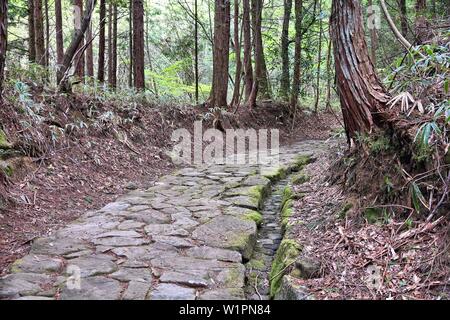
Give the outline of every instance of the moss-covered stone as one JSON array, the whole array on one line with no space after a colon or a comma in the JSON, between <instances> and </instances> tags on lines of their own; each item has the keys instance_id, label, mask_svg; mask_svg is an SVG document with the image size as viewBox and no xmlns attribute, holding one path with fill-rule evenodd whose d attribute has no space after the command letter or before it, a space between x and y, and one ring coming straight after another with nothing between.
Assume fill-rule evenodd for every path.
<instances>
[{"instance_id":1,"label":"moss-covered stone","mask_svg":"<svg viewBox=\"0 0 450 320\"><path fill-rule=\"evenodd\" d=\"M252 268L252 269L261 271L265 270L266 267L264 261L260 259L251 259L247 264L247 269Z\"/></svg>"},{"instance_id":2,"label":"moss-covered stone","mask_svg":"<svg viewBox=\"0 0 450 320\"><path fill-rule=\"evenodd\" d=\"M4 172L4 174L10 177L13 175L14 169L10 162L0 160L0 170Z\"/></svg>"},{"instance_id":3,"label":"moss-covered stone","mask_svg":"<svg viewBox=\"0 0 450 320\"><path fill-rule=\"evenodd\" d=\"M299 171L303 169L306 165L312 162L312 155L299 155L294 158L293 166L292 164L291 169L293 171Z\"/></svg>"},{"instance_id":4,"label":"moss-covered stone","mask_svg":"<svg viewBox=\"0 0 450 320\"><path fill-rule=\"evenodd\" d=\"M262 175L273 182L274 182L278 181L284 178L285 178L287 173L285 168L283 167L277 167Z\"/></svg>"},{"instance_id":5,"label":"moss-covered stone","mask_svg":"<svg viewBox=\"0 0 450 320\"><path fill-rule=\"evenodd\" d=\"M291 183L295 185L300 185L304 183L309 181L310 179L310 177L304 173L300 173L298 174L293 176L291 180Z\"/></svg>"},{"instance_id":6,"label":"moss-covered stone","mask_svg":"<svg viewBox=\"0 0 450 320\"><path fill-rule=\"evenodd\" d=\"M272 264L272 268L270 274L271 283L270 284L270 296L272 297L276 295L280 288L282 278L285 273L287 268L294 263L300 254L301 250L301 246L293 240L285 239L281 243L278 249Z\"/></svg>"},{"instance_id":7,"label":"moss-covered stone","mask_svg":"<svg viewBox=\"0 0 450 320\"><path fill-rule=\"evenodd\" d=\"M244 219L253 221L257 224L258 228L262 223L263 221L263 217L258 211L250 210L244 215Z\"/></svg>"}]
</instances>

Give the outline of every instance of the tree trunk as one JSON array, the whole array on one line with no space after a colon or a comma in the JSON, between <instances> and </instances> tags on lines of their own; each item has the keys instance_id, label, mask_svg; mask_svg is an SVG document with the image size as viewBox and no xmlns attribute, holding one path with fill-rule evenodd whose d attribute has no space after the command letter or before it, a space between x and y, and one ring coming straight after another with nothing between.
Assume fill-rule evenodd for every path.
<instances>
[{"instance_id":1,"label":"tree trunk","mask_svg":"<svg viewBox=\"0 0 450 320\"><path fill-rule=\"evenodd\" d=\"M269 82L267 76L267 70L264 53L262 39L262 18L263 0L252 0L252 12L253 20L252 18L253 30L254 43L255 59L255 77L258 84L257 86L258 90L258 96L263 99L270 99L270 89Z\"/></svg>"},{"instance_id":2,"label":"tree trunk","mask_svg":"<svg viewBox=\"0 0 450 320\"><path fill-rule=\"evenodd\" d=\"M129 25L129 31L128 35L129 39L129 57L128 82L128 86L131 88L133 85L133 18L132 20L133 12L133 1L129 1L129 15L128 19Z\"/></svg>"},{"instance_id":3,"label":"tree trunk","mask_svg":"<svg viewBox=\"0 0 450 320\"><path fill-rule=\"evenodd\" d=\"M376 67L376 52L378 45L378 37L376 29L373 25L370 29L371 50L371 56L372 62ZM369 6L371 6L373 5L373 1L371 0L368 1Z\"/></svg>"},{"instance_id":4,"label":"tree trunk","mask_svg":"<svg viewBox=\"0 0 450 320\"><path fill-rule=\"evenodd\" d=\"M62 11L61 0L55 0L55 18L56 38L56 42L57 64L57 70L59 67L63 62L64 53L63 34L62 13Z\"/></svg>"},{"instance_id":5,"label":"tree trunk","mask_svg":"<svg viewBox=\"0 0 450 320\"><path fill-rule=\"evenodd\" d=\"M214 26L214 45L213 68L213 78L211 100L211 106L221 108L227 106L228 76L230 29L230 0L216 0L215 3Z\"/></svg>"},{"instance_id":6,"label":"tree trunk","mask_svg":"<svg viewBox=\"0 0 450 320\"><path fill-rule=\"evenodd\" d=\"M44 0L45 16L45 30L46 34L45 43L45 65L48 66L49 66L50 43L50 30L49 15L49 11L48 0Z\"/></svg>"},{"instance_id":7,"label":"tree trunk","mask_svg":"<svg viewBox=\"0 0 450 320\"><path fill-rule=\"evenodd\" d=\"M333 0L330 28L334 50L334 56L338 89L346 132L349 143L356 133L370 132L375 123L381 126L386 119L385 114L386 105L390 97L381 84L375 72L374 67L370 60L364 35L362 10L359 0Z\"/></svg>"},{"instance_id":8,"label":"tree trunk","mask_svg":"<svg viewBox=\"0 0 450 320\"><path fill-rule=\"evenodd\" d=\"M430 29L429 31L430 25L430 24L426 17L426 13L427 7L426 0L416 0L415 8L416 12L415 27L416 39L416 43L418 44L422 44L426 42L431 36Z\"/></svg>"},{"instance_id":9,"label":"tree trunk","mask_svg":"<svg viewBox=\"0 0 450 320\"><path fill-rule=\"evenodd\" d=\"M249 0L243 0L243 31L244 53L244 83L245 89L244 91L245 95L245 99L247 102L249 98L252 91L253 81L252 55L251 46L251 37L250 14L250 7Z\"/></svg>"},{"instance_id":10,"label":"tree trunk","mask_svg":"<svg viewBox=\"0 0 450 320\"><path fill-rule=\"evenodd\" d=\"M316 114L318 111L319 102L320 94L320 77L322 54L322 43L323 27L323 23L322 18L320 18L319 25L319 38L318 59L317 67L316 84L316 96L314 110ZM319 14L321 14L322 6L322 0L319 0Z\"/></svg>"},{"instance_id":11,"label":"tree trunk","mask_svg":"<svg viewBox=\"0 0 450 320\"><path fill-rule=\"evenodd\" d=\"M8 0L5 0L0 2L0 102L2 99L3 86L4 78L4 72L6 59L7 43L7 38L8 32L7 34L8 20Z\"/></svg>"},{"instance_id":12,"label":"tree trunk","mask_svg":"<svg viewBox=\"0 0 450 320\"><path fill-rule=\"evenodd\" d=\"M116 88L117 84L117 5L113 4L110 4L109 13L110 16L109 21L109 33L108 38L109 36L108 43L109 50L108 75L108 83L111 88Z\"/></svg>"},{"instance_id":13,"label":"tree trunk","mask_svg":"<svg viewBox=\"0 0 450 320\"><path fill-rule=\"evenodd\" d=\"M295 29L296 33L295 38L295 44L294 65L294 69L290 105L293 112L297 106L299 93L300 89L301 61L301 55L302 33L302 0L295 0Z\"/></svg>"},{"instance_id":14,"label":"tree trunk","mask_svg":"<svg viewBox=\"0 0 450 320\"><path fill-rule=\"evenodd\" d=\"M43 23L42 4L42 0L35 0L34 5L34 26L35 42L36 62L41 65L45 67L45 45L44 28Z\"/></svg>"},{"instance_id":15,"label":"tree trunk","mask_svg":"<svg viewBox=\"0 0 450 320\"><path fill-rule=\"evenodd\" d=\"M331 106L331 55L332 47L331 49L332 42L331 38L328 43L327 62L327 79L326 98L326 111L332 111Z\"/></svg>"},{"instance_id":16,"label":"tree trunk","mask_svg":"<svg viewBox=\"0 0 450 320\"><path fill-rule=\"evenodd\" d=\"M93 11L94 11L96 0L88 0L86 9L84 13L83 18L80 29L76 30L73 36L70 44L65 53L62 67L58 70L57 77L57 81L59 85L59 90L62 91L70 92L70 86L68 82L69 76L68 72L75 61L76 64L75 56L84 38L85 33L89 26L91 21Z\"/></svg>"},{"instance_id":17,"label":"tree trunk","mask_svg":"<svg viewBox=\"0 0 450 320\"><path fill-rule=\"evenodd\" d=\"M290 67L289 60L289 29L290 19L292 8L292 0L284 0L284 12L282 32L281 41L281 48L282 72L280 82L280 91L279 95L283 100L287 101L289 96L290 82L290 78L289 71Z\"/></svg>"},{"instance_id":18,"label":"tree trunk","mask_svg":"<svg viewBox=\"0 0 450 320\"><path fill-rule=\"evenodd\" d=\"M87 46L86 51L86 68L87 76L91 78L95 77L94 76L94 68L93 53L92 36L93 38L92 29L92 22L91 22L86 33L86 42Z\"/></svg>"},{"instance_id":19,"label":"tree trunk","mask_svg":"<svg viewBox=\"0 0 450 320\"><path fill-rule=\"evenodd\" d=\"M145 65L144 56L144 9L142 0L133 0L133 43L134 41L133 49L134 71L134 85L137 90L145 90L145 78L144 69Z\"/></svg>"},{"instance_id":20,"label":"tree trunk","mask_svg":"<svg viewBox=\"0 0 450 320\"><path fill-rule=\"evenodd\" d=\"M236 64L236 68L234 86L234 90L231 105L235 105L239 104L240 97L241 77L242 64L241 59L241 46L239 34L239 0L235 0L234 3L234 40L235 46Z\"/></svg>"},{"instance_id":21,"label":"tree trunk","mask_svg":"<svg viewBox=\"0 0 450 320\"><path fill-rule=\"evenodd\" d=\"M28 36L29 34L28 41L28 55L29 61L35 63L36 61L36 53L35 40L34 11L34 0L28 0Z\"/></svg>"},{"instance_id":22,"label":"tree trunk","mask_svg":"<svg viewBox=\"0 0 450 320\"><path fill-rule=\"evenodd\" d=\"M97 78L100 83L103 83L105 78L105 39L106 17L106 0L100 0L100 10L99 43L98 67L98 74Z\"/></svg>"},{"instance_id":23,"label":"tree trunk","mask_svg":"<svg viewBox=\"0 0 450 320\"><path fill-rule=\"evenodd\" d=\"M398 0L398 4L400 11L401 28L401 32L404 37L407 38L408 32L407 10L406 4L406 0Z\"/></svg>"},{"instance_id":24,"label":"tree trunk","mask_svg":"<svg viewBox=\"0 0 450 320\"><path fill-rule=\"evenodd\" d=\"M83 50L81 50L84 45L84 38L82 38L79 45L80 46L76 49L80 52L75 56L75 74L78 78L78 80L83 81L85 64L84 61L84 54ZM79 34L81 30L81 18L83 11L83 0L73 0L73 4L74 24L75 34ZM84 37L84 31L83 34Z\"/></svg>"}]
</instances>

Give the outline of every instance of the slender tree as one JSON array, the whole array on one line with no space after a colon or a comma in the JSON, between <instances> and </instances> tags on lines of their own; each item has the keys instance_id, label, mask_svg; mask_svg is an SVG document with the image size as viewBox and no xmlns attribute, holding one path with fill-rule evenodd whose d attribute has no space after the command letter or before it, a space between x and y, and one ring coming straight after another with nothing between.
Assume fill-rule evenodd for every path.
<instances>
[{"instance_id":1,"label":"slender tree","mask_svg":"<svg viewBox=\"0 0 450 320\"><path fill-rule=\"evenodd\" d=\"M129 40L128 38L129 44L129 60L128 79L128 86L131 88L133 85L133 18L132 20L133 13L133 1L129 1L129 14L128 18L129 26L128 34Z\"/></svg>"},{"instance_id":2,"label":"slender tree","mask_svg":"<svg viewBox=\"0 0 450 320\"><path fill-rule=\"evenodd\" d=\"M239 103L240 97L241 80L242 74L241 75L242 70L241 51L241 38L239 35L239 0L235 0L234 3L234 45L236 60L236 66L235 75L234 88L232 100L231 105L236 105Z\"/></svg>"},{"instance_id":3,"label":"slender tree","mask_svg":"<svg viewBox=\"0 0 450 320\"><path fill-rule=\"evenodd\" d=\"M91 78L95 77L94 76L94 62L93 51L93 47L92 40L93 42L92 25L92 20L86 32L86 46L87 44L86 53L86 75Z\"/></svg>"},{"instance_id":4,"label":"slender tree","mask_svg":"<svg viewBox=\"0 0 450 320\"><path fill-rule=\"evenodd\" d=\"M252 91L253 81L252 53L251 47L251 33L250 10L250 4L249 0L243 0L243 21L242 25L243 31L243 35L244 51L243 49L244 56L243 60L244 68L244 90L246 102L249 99Z\"/></svg>"},{"instance_id":5,"label":"slender tree","mask_svg":"<svg viewBox=\"0 0 450 320\"><path fill-rule=\"evenodd\" d=\"M283 100L287 100L289 96L290 82L290 77L289 72L290 68L289 57L289 27L292 8L292 0L284 0L284 11L282 32L281 39L281 48L282 72L280 82L280 90L279 95Z\"/></svg>"},{"instance_id":6,"label":"slender tree","mask_svg":"<svg viewBox=\"0 0 450 320\"><path fill-rule=\"evenodd\" d=\"M117 84L117 5L110 3L109 14L110 15L109 22L108 48L109 50L108 57L109 55L108 68L108 83L111 88L116 88Z\"/></svg>"},{"instance_id":7,"label":"slender tree","mask_svg":"<svg viewBox=\"0 0 450 320\"><path fill-rule=\"evenodd\" d=\"M63 61L64 54L63 33L62 15L62 11L61 0L55 0L55 18L56 38L56 42L57 64L61 65Z\"/></svg>"},{"instance_id":8,"label":"slender tree","mask_svg":"<svg viewBox=\"0 0 450 320\"><path fill-rule=\"evenodd\" d=\"M83 16L80 29L76 29L73 35L71 42L69 46L65 52L62 66L58 69L57 76L57 82L59 86L60 91L70 92L71 88L68 80L70 75L69 72L70 69L76 61L76 57L75 56L84 38L86 30L87 30L90 24L93 12L96 4L96 0L88 0Z\"/></svg>"},{"instance_id":9,"label":"slender tree","mask_svg":"<svg viewBox=\"0 0 450 320\"><path fill-rule=\"evenodd\" d=\"M319 25L319 38L318 47L319 45L318 52L317 72L316 75L316 90L315 103L314 110L316 114L318 111L319 102L320 94L320 75L321 71L322 53L322 45L323 27L323 23L322 18L320 18ZM319 0L319 13L321 16L322 6L322 0Z\"/></svg>"},{"instance_id":10,"label":"slender tree","mask_svg":"<svg viewBox=\"0 0 450 320\"><path fill-rule=\"evenodd\" d=\"M145 90L144 59L144 9L142 0L133 0L133 49L134 71L134 85L137 90Z\"/></svg>"},{"instance_id":11,"label":"slender tree","mask_svg":"<svg viewBox=\"0 0 450 320\"><path fill-rule=\"evenodd\" d=\"M97 78L100 83L103 83L105 78L105 39L106 17L106 0L100 0L100 13L99 20L100 18L99 27L99 44L98 63L98 73Z\"/></svg>"},{"instance_id":12,"label":"slender tree","mask_svg":"<svg viewBox=\"0 0 450 320\"><path fill-rule=\"evenodd\" d=\"M257 81L257 86L256 86L258 94L262 99L270 99L270 87L265 59L263 46L262 33L262 20L263 0L252 0L252 15L253 35L255 58L255 81Z\"/></svg>"},{"instance_id":13,"label":"slender tree","mask_svg":"<svg viewBox=\"0 0 450 320\"><path fill-rule=\"evenodd\" d=\"M293 111L297 107L298 99L300 88L301 60L302 38L302 16L303 12L302 5L302 0L295 0L295 32L296 30L295 39L295 43L294 66L294 71L293 75L290 105Z\"/></svg>"},{"instance_id":14,"label":"slender tree","mask_svg":"<svg viewBox=\"0 0 450 320\"><path fill-rule=\"evenodd\" d=\"M0 1L0 102L2 99L3 86L4 78L4 73L6 57L7 46L8 34L8 0Z\"/></svg>"},{"instance_id":15,"label":"slender tree","mask_svg":"<svg viewBox=\"0 0 450 320\"><path fill-rule=\"evenodd\" d=\"M398 0L398 4L400 11L400 12L401 32L404 37L407 38L408 32L408 26L407 13L406 0Z\"/></svg>"},{"instance_id":16,"label":"slender tree","mask_svg":"<svg viewBox=\"0 0 450 320\"><path fill-rule=\"evenodd\" d=\"M213 79L211 97L210 102L212 106L221 108L227 106L228 76L230 29L230 0L215 0L214 27L214 44L213 67Z\"/></svg>"},{"instance_id":17,"label":"slender tree","mask_svg":"<svg viewBox=\"0 0 450 320\"><path fill-rule=\"evenodd\" d=\"M35 44L36 62L44 67L46 62L45 53L45 47L44 26L43 19L42 4L42 0L34 0L34 26Z\"/></svg>"},{"instance_id":18,"label":"slender tree","mask_svg":"<svg viewBox=\"0 0 450 320\"><path fill-rule=\"evenodd\" d=\"M331 106L331 82L332 78L331 65L331 59L332 43L331 38L328 42L327 57L327 78L326 97L326 111L332 111Z\"/></svg>"},{"instance_id":19,"label":"slender tree","mask_svg":"<svg viewBox=\"0 0 450 320\"><path fill-rule=\"evenodd\" d=\"M372 62L376 67L376 53L378 45L378 37L376 28L373 26L371 26L370 31L371 49L371 56ZM369 7L373 5L373 1L372 0L368 0Z\"/></svg>"},{"instance_id":20,"label":"slender tree","mask_svg":"<svg viewBox=\"0 0 450 320\"><path fill-rule=\"evenodd\" d=\"M48 0L44 0L45 20L45 65L48 66L49 66L50 46L50 26L49 11Z\"/></svg>"},{"instance_id":21,"label":"slender tree","mask_svg":"<svg viewBox=\"0 0 450 320\"><path fill-rule=\"evenodd\" d=\"M84 50L81 49L84 45L84 37L80 42L78 49L77 47L78 53L75 57L75 74L81 82L84 77L84 70L85 66L84 59ZM83 8L83 0L73 0L74 27L75 34L79 34L81 31L82 18ZM84 36L84 31L82 35Z\"/></svg>"},{"instance_id":22,"label":"slender tree","mask_svg":"<svg viewBox=\"0 0 450 320\"><path fill-rule=\"evenodd\" d=\"M415 7L416 13L415 24L415 28L416 40L417 44L422 44L427 41L430 36L429 27L430 27L429 22L426 17L427 4L426 0L416 0Z\"/></svg>"},{"instance_id":23,"label":"slender tree","mask_svg":"<svg viewBox=\"0 0 450 320\"><path fill-rule=\"evenodd\" d=\"M34 1L36 0L28 0L28 36L29 34L28 41L28 57L30 62L36 62L36 53L35 40L34 11Z\"/></svg>"}]
</instances>

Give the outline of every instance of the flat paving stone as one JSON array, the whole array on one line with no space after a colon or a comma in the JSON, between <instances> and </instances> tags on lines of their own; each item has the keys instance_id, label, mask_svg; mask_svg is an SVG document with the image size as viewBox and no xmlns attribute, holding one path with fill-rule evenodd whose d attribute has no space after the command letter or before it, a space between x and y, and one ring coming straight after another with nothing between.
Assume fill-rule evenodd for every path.
<instances>
[{"instance_id":1,"label":"flat paving stone","mask_svg":"<svg viewBox=\"0 0 450 320\"><path fill-rule=\"evenodd\" d=\"M71 285L66 284L61 291L60 299L63 300L119 300L122 288L120 282L116 280L100 276L95 277L81 278L80 281L79 286L75 284Z\"/></svg>"},{"instance_id":2,"label":"flat paving stone","mask_svg":"<svg viewBox=\"0 0 450 320\"><path fill-rule=\"evenodd\" d=\"M160 283L155 289L150 292L149 297L150 300L195 300L196 296L196 290L192 288L188 288L173 284Z\"/></svg>"}]
</instances>

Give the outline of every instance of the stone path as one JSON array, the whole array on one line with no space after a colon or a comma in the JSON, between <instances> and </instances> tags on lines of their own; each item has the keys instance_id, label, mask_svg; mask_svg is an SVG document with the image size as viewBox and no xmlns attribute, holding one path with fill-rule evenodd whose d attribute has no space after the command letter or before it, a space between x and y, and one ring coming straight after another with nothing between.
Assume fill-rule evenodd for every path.
<instances>
[{"instance_id":1,"label":"stone path","mask_svg":"<svg viewBox=\"0 0 450 320\"><path fill-rule=\"evenodd\" d=\"M245 263L255 261L253 255L264 255L263 274L260 283L268 285L267 272L270 267L270 259L279 244L281 231L274 205L264 207L264 200L276 181L282 179L286 168L298 166L299 155L311 154L324 149L321 141L305 141L281 150L280 167L267 169L254 165L215 165L183 169L160 179L153 188L143 191L133 191L119 198L98 211L88 212L50 237L35 240L28 255L14 263L9 274L0 280L0 299L124 299L128 300L151 299L244 299L267 298L267 292L258 293L258 298L249 288L247 279L253 269L247 271ZM258 235L257 223L263 225Z\"/></svg>"}]
</instances>

